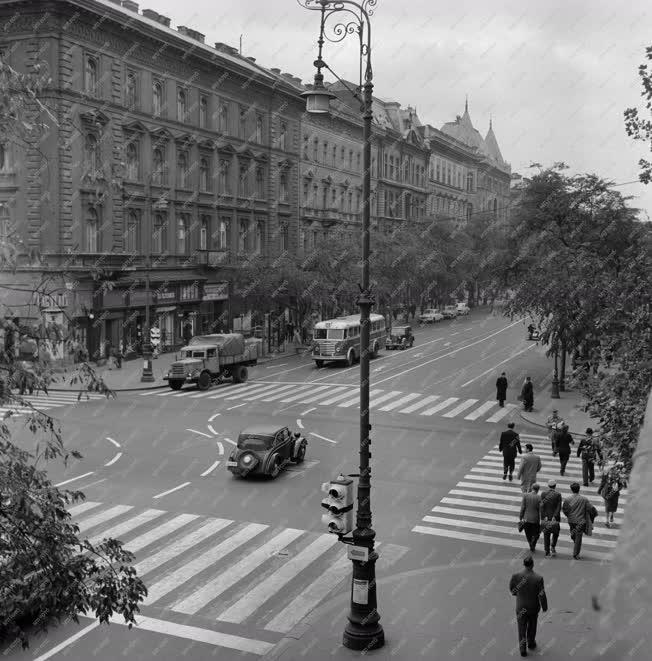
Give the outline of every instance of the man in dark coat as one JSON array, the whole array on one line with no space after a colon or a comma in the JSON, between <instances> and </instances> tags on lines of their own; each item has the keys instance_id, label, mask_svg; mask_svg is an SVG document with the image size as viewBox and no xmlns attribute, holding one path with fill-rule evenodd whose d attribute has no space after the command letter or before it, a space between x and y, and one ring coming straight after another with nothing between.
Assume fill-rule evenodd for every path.
<instances>
[{"instance_id":1,"label":"man in dark coat","mask_svg":"<svg viewBox=\"0 0 652 661\"><path fill-rule=\"evenodd\" d=\"M528 375L525 382L522 387L521 396L524 406L524 410L530 412L533 410L533 385L529 376Z\"/></svg>"},{"instance_id":2,"label":"man in dark coat","mask_svg":"<svg viewBox=\"0 0 652 661\"><path fill-rule=\"evenodd\" d=\"M595 480L595 464L596 458L603 460L602 452L601 451L599 441L593 437L593 430L590 428L586 428L586 437L580 441L577 451L577 457L581 457L582 463L583 485L587 486Z\"/></svg>"},{"instance_id":3,"label":"man in dark coat","mask_svg":"<svg viewBox=\"0 0 652 661\"><path fill-rule=\"evenodd\" d=\"M560 464L560 475L564 476L567 463L571 452L570 445L575 443L572 436L569 432L567 424L563 424L561 431L556 434L556 448L558 453Z\"/></svg>"},{"instance_id":4,"label":"man in dark coat","mask_svg":"<svg viewBox=\"0 0 652 661\"><path fill-rule=\"evenodd\" d=\"M548 489L541 494L541 526L543 530L545 555L549 557L552 552L552 556L556 556L556 545L560 531L560 518L562 503L562 498L561 493L556 490L556 481L551 479L548 483Z\"/></svg>"},{"instance_id":5,"label":"man in dark coat","mask_svg":"<svg viewBox=\"0 0 652 661\"><path fill-rule=\"evenodd\" d=\"M515 467L515 460L517 453L522 454L519 435L514 431L515 423L510 422L507 430L501 433L498 450L503 453L503 480L506 480L509 471L509 480L512 481L513 477L512 475Z\"/></svg>"},{"instance_id":6,"label":"man in dark coat","mask_svg":"<svg viewBox=\"0 0 652 661\"><path fill-rule=\"evenodd\" d=\"M504 407L504 402L506 398L506 394L508 385L505 372L503 372L496 382L496 387L497 391L496 398L498 400L501 407Z\"/></svg>"},{"instance_id":7,"label":"man in dark coat","mask_svg":"<svg viewBox=\"0 0 652 661\"><path fill-rule=\"evenodd\" d=\"M548 611L548 606L543 577L533 571L533 557L529 555L523 559L524 570L513 575L510 580L509 587L511 594L516 597L516 615L520 653L522 657L527 657L526 644L529 649L536 649L536 633L539 610Z\"/></svg>"}]
</instances>

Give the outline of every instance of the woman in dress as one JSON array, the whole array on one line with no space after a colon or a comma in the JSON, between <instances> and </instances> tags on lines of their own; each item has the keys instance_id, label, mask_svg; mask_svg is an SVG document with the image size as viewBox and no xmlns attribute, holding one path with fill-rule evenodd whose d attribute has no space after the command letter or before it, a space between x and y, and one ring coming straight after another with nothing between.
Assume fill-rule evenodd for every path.
<instances>
[{"instance_id":1,"label":"woman in dress","mask_svg":"<svg viewBox=\"0 0 652 661\"><path fill-rule=\"evenodd\" d=\"M614 513L617 511L620 491L627 486L625 478L623 462L617 462L607 470L603 472L600 486L597 493L602 496L605 504L606 518L606 527L609 529L614 522Z\"/></svg>"}]
</instances>

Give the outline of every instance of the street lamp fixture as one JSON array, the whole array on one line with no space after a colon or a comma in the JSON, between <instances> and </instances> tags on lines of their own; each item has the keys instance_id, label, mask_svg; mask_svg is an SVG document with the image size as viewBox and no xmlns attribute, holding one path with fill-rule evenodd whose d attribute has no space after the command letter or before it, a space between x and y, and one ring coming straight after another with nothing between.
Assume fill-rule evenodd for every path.
<instances>
[{"instance_id":1,"label":"street lamp fixture","mask_svg":"<svg viewBox=\"0 0 652 661\"><path fill-rule=\"evenodd\" d=\"M554 359L554 366L553 379L551 385L551 398L556 399L560 399L560 387L558 371L558 352L555 348Z\"/></svg>"},{"instance_id":2,"label":"street lamp fixture","mask_svg":"<svg viewBox=\"0 0 652 661\"><path fill-rule=\"evenodd\" d=\"M326 67L361 103L361 114L363 121L363 158L362 261L360 294L356 302L360 306L361 334L360 371L360 411L359 468L357 496L356 526L350 538L340 537L341 541L353 546L351 556L353 565L350 610L343 637L343 646L356 650L370 650L382 647L385 641L377 606L375 567L378 556L374 549L375 532L372 527L370 496L371 491L369 402L370 384L370 311L375 302L370 287L369 257L370 253L371 136L373 77L371 63L371 16L377 0L364 0L359 3L352 0L297 0L302 7L320 12L320 29L318 43L318 57L314 64L317 70L313 89L304 93L307 103L306 112L322 114L328 111L330 100L336 96L324 88L321 70ZM359 89L353 91L334 73L322 59L324 39L333 42L340 42L349 34L359 35L360 73ZM333 16L335 21L330 30L326 31L326 25ZM354 554L363 559L353 559Z\"/></svg>"}]
</instances>

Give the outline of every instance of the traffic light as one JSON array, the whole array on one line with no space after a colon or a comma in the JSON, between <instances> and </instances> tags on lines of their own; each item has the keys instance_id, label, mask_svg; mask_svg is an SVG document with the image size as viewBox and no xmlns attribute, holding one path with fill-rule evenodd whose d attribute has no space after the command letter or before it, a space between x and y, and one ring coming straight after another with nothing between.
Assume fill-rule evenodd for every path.
<instances>
[{"instance_id":1,"label":"traffic light","mask_svg":"<svg viewBox=\"0 0 652 661\"><path fill-rule=\"evenodd\" d=\"M322 523L328 528L328 532L343 535L349 533L353 528L353 507L354 503L353 480L340 474L337 478L322 485L322 490L328 494L328 497L322 500L322 506L329 511L322 516Z\"/></svg>"}]
</instances>

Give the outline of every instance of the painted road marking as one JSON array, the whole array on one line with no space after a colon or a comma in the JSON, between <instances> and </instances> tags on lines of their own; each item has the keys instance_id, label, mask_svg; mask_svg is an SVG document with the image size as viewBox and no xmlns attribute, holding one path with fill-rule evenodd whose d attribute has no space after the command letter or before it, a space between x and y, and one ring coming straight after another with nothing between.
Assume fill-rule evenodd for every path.
<instances>
[{"instance_id":1,"label":"painted road marking","mask_svg":"<svg viewBox=\"0 0 652 661\"><path fill-rule=\"evenodd\" d=\"M187 428L186 431L204 436L205 437L210 438L212 437L208 434L204 433L204 432L189 428Z\"/></svg>"},{"instance_id":2,"label":"painted road marking","mask_svg":"<svg viewBox=\"0 0 652 661\"><path fill-rule=\"evenodd\" d=\"M221 441L216 442L216 443L218 450L219 455L224 455L224 447Z\"/></svg>"},{"instance_id":3,"label":"painted road marking","mask_svg":"<svg viewBox=\"0 0 652 661\"><path fill-rule=\"evenodd\" d=\"M106 439L117 447L119 448L121 447L120 443L119 443L112 438L110 437L106 437Z\"/></svg>"},{"instance_id":4,"label":"painted road marking","mask_svg":"<svg viewBox=\"0 0 652 661\"><path fill-rule=\"evenodd\" d=\"M218 436L219 434L213 427L211 424L207 425L208 430L215 436Z\"/></svg>"},{"instance_id":5,"label":"painted road marking","mask_svg":"<svg viewBox=\"0 0 652 661\"><path fill-rule=\"evenodd\" d=\"M71 516L76 516L84 512L97 507L102 504L98 502L87 501L71 507L67 510Z\"/></svg>"},{"instance_id":6,"label":"painted road marking","mask_svg":"<svg viewBox=\"0 0 652 661\"><path fill-rule=\"evenodd\" d=\"M429 408L424 411L420 412L420 415L429 416L439 411L444 409L458 401L459 398L455 397L451 397L430 408Z\"/></svg>"},{"instance_id":7,"label":"painted road marking","mask_svg":"<svg viewBox=\"0 0 652 661\"><path fill-rule=\"evenodd\" d=\"M308 409L300 414L302 417L313 411L317 407L312 407Z\"/></svg>"},{"instance_id":8,"label":"painted road marking","mask_svg":"<svg viewBox=\"0 0 652 661\"><path fill-rule=\"evenodd\" d=\"M493 423L497 422L517 408L517 405L511 404L506 404L504 408L499 408L499 410L486 420L486 422Z\"/></svg>"},{"instance_id":9,"label":"painted road marking","mask_svg":"<svg viewBox=\"0 0 652 661\"><path fill-rule=\"evenodd\" d=\"M323 401L318 403L323 406L329 405L341 400L345 399L350 396L357 392L359 398L359 391L352 389L348 389L347 392L341 393L335 396Z\"/></svg>"},{"instance_id":10,"label":"painted road marking","mask_svg":"<svg viewBox=\"0 0 652 661\"><path fill-rule=\"evenodd\" d=\"M256 394L252 396L247 396L243 397L248 401L253 401L265 398L272 392L276 391L273 400L281 396L281 393L287 392L297 388L296 384L291 384L281 387L277 385L270 388L266 388L264 392ZM270 401L269 399L264 401Z\"/></svg>"},{"instance_id":11,"label":"painted road marking","mask_svg":"<svg viewBox=\"0 0 652 661\"><path fill-rule=\"evenodd\" d=\"M164 510L152 509L148 509L135 516L102 532L89 540L93 544L97 544L103 539L110 538L119 539L125 534L143 525L152 521L166 513Z\"/></svg>"},{"instance_id":12,"label":"painted road marking","mask_svg":"<svg viewBox=\"0 0 652 661\"><path fill-rule=\"evenodd\" d=\"M122 452L118 452L111 460L104 465L106 467L110 466L117 462L119 460L123 453Z\"/></svg>"},{"instance_id":13,"label":"painted road marking","mask_svg":"<svg viewBox=\"0 0 652 661\"><path fill-rule=\"evenodd\" d=\"M153 497L154 499L158 499L177 491L191 484L191 482L185 482L173 488L161 493L154 496Z\"/></svg>"},{"instance_id":14,"label":"painted road marking","mask_svg":"<svg viewBox=\"0 0 652 661\"><path fill-rule=\"evenodd\" d=\"M476 409L476 410L464 417L465 420L475 420L493 408L498 403L491 401L486 402Z\"/></svg>"},{"instance_id":15,"label":"painted road marking","mask_svg":"<svg viewBox=\"0 0 652 661\"><path fill-rule=\"evenodd\" d=\"M300 394L291 396L291 397L281 399L282 402L290 402L294 401L301 400L301 403L307 403L302 399L306 394L306 389L302 389L302 391ZM311 385L307 388L312 394L326 390L328 390L331 386L321 386L315 387Z\"/></svg>"},{"instance_id":16,"label":"painted road marking","mask_svg":"<svg viewBox=\"0 0 652 661\"><path fill-rule=\"evenodd\" d=\"M296 423L299 428L304 429L304 427L302 423L301 419L297 419Z\"/></svg>"},{"instance_id":17,"label":"painted road marking","mask_svg":"<svg viewBox=\"0 0 652 661\"><path fill-rule=\"evenodd\" d=\"M294 386L289 392L291 396L287 397L288 392L274 395L270 397L266 397L261 400L264 402L270 402L275 400L279 400L283 402L290 402L302 398L307 392L311 392L314 390L314 386L310 385L306 385L302 386Z\"/></svg>"},{"instance_id":18,"label":"painted road marking","mask_svg":"<svg viewBox=\"0 0 652 661\"><path fill-rule=\"evenodd\" d=\"M369 408L375 407L379 404L384 402L387 400L402 394L402 391L390 391L390 392L380 396L373 398L375 399L370 399Z\"/></svg>"},{"instance_id":19,"label":"painted road marking","mask_svg":"<svg viewBox=\"0 0 652 661\"><path fill-rule=\"evenodd\" d=\"M72 482L94 474L94 470L86 473L66 480L58 483L53 486L58 487L68 484Z\"/></svg>"},{"instance_id":20,"label":"painted road marking","mask_svg":"<svg viewBox=\"0 0 652 661\"><path fill-rule=\"evenodd\" d=\"M322 440L335 444L337 443L337 441L329 439L325 437L320 435L313 432L310 432L310 435L314 436Z\"/></svg>"},{"instance_id":21,"label":"painted road marking","mask_svg":"<svg viewBox=\"0 0 652 661\"><path fill-rule=\"evenodd\" d=\"M527 351L536 345L531 344L524 349L513 354L508 358L497 363L493 366L479 375L461 385L460 387L463 388L469 385L478 379L482 377L491 372L495 372L496 368L501 365L512 360L517 356Z\"/></svg>"},{"instance_id":22,"label":"painted road marking","mask_svg":"<svg viewBox=\"0 0 652 661\"><path fill-rule=\"evenodd\" d=\"M209 418L209 422L212 422L213 420L221 415L221 413L215 413Z\"/></svg>"},{"instance_id":23,"label":"painted road marking","mask_svg":"<svg viewBox=\"0 0 652 661\"><path fill-rule=\"evenodd\" d=\"M199 476L204 477L210 474L214 469L218 467L221 462L219 461L221 460L217 460L206 470Z\"/></svg>"},{"instance_id":24,"label":"painted road marking","mask_svg":"<svg viewBox=\"0 0 652 661\"><path fill-rule=\"evenodd\" d=\"M45 661L66 648L94 629L98 627L100 623L98 620L80 630L45 653L37 657L34 661Z\"/></svg>"},{"instance_id":25,"label":"painted road marking","mask_svg":"<svg viewBox=\"0 0 652 661\"><path fill-rule=\"evenodd\" d=\"M155 542L171 534L180 528L197 519L200 515L188 514L182 514L177 516L156 528L145 533L125 544L124 548L130 552L135 553Z\"/></svg>"},{"instance_id":26,"label":"painted road marking","mask_svg":"<svg viewBox=\"0 0 652 661\"><path fill-rule=\"evenodd\" d=\"M442 415L442 417L450 418L454 417L460 413L474 405L479 400L475 399L468 399L457 406L450 411Z\"/></svg>"},{"instance_id":27,"label":"painted road marking","mask_svg":"<svg viewBox=\"0 0 652 661\"><path fill-rule=\"evenodd\" d=\"M210 580L188 597L174 604L170 609L189 615L194 614L204 606L213 601L231 587L254 571L258 569L273 555L284 548L305 533L298 529L286 528L266 543L251 552L236 564L230 567L228 571L221 574Z\"/></svg>"},{"instance_id":28,"label":"painted road marking","mask_svg":"<svg viewBox=\"0 0 652 661\"><path fill-rule=\"evenodd\" d=\"M434 395L430 395L432 396L427 396L415 403L401 410L400 412L405 414L414 412L420 408L440 399L440 396Z\"/></svg>"},{"instance_id":29,"label":"painted road marking","mask_svg":"<svg viewBox=\"0 0 652 661\"><path fill-rule=\"evenodd\" d=\"M406 403L416 398L422 396L418 393L409 393L391 403L384 406L379 409L381 411L389 411L393 410Z\"/></svg>"},{"instance_id":30,"label":"painted road marking","mask_svg":"<svg viewBox=\"0 0 652 661\"><path fill-rule=\"evenodd\" d=\"M262 393L268 393L274 390L279 387L279 384L271 384L268 383L264 384L258 384L254 385L251 389L225 398L226 400L239 399L237 398L249 399L249 396L253 394L256 395Z\"/></svg>"},{"instance_id":31,"label":"painted road marking","mask_svg":"<svg viewBox=\"0 0 652 661\"><path fill-rule=\"evenodd\" d=\"M321 391L325 388L321 386L316 388L315 388L314 392L319 394L300 400L301 403L311 403L316 401L322 398L326 394ZM329 389L328 395L332 395L336 393L340 393L344 391L349 391L351 387L345 386L340 386L334 388L330 386L324 386Z\"/></svg>"},{"instance_id":32,"label":"painted road marking","mask_svg":"<svg viewBox=\"0 0 652 661\"><path fill-rule=\"evenodd\" d=\"M357 392L356 396L349 399L341 403L337 404L338 407L351 407L355 405L359 405L360 401L360 394ZM382 390L374 389L369 392L370 399L383 392Z\"/></svg>"},{"instance_id":33,"label":"painted road marking","mask_svg":"<svg viewBox=\"0 0 652 661\"><path fill-rule=\"evenodd\" d=\"M97 514L94 514L76 523L80 532L85 532L87 530L125 513L133 508L132 506L118 505Z\"/></svg>"},{"instance_id":34,"label":"painted road marking","mask_svg":"<svg viewBox=\"0 0 652 661\"><path fill-rule=\"evenodd\" d=\"M246 403L243 403L227 408L227 412L228 411L239 408L246 405Z\"/></svg>"},{"instance_id":35,"label":"painted road marking","mask_svg":"<svg viewBox=\"0 0 652 661\"><path fill-rule=\"evenodd\" d=\"M235 446L237 446L237 442L233 441L232 439L228 438L225 437L223 440Z\"/></svg>"}]
</instances>

